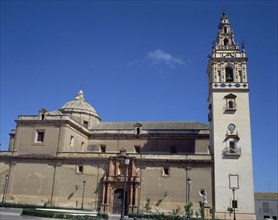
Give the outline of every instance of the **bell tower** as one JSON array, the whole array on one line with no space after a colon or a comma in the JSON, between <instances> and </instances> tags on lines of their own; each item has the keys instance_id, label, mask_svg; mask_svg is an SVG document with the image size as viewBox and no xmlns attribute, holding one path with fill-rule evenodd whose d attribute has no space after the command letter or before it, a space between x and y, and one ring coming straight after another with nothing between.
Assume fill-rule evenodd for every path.
<instances>
[{"instance_id":1,"label":"bell tower","mask_svg":"<svg viewBox=\"0 0 278 220\"><path fill-rule=\"evenodd\" d=\"M214 205L216 218L225 219L231 218L228 210L233 211L232 216L236 215L236 219L255 219L254 195L253 176L252 153L249 102L249 88L247 76L247 58L244 47L240 48L235 42L233 32L227 15L223 12L218 29L217 40L213 42L211 55L209 57L207 70L209 86L209 98L208 96L209 112L208 116L210 127L210 140L211 152L214 156L214 190L215 200Z\"/></svg>"}]
</instances>

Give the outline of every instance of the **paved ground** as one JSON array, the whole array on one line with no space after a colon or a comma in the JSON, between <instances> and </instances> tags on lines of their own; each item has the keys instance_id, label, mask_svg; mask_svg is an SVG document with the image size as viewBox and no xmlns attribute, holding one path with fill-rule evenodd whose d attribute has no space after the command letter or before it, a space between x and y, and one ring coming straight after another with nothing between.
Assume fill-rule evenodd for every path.
<instances>
[{"instance_id":1,"label":"paved ground","mask_svg":"<svg viewBox=\"0 0 278 220\"><path fill-rule=\"evenodd\" d=\"M109 215L109 219L107 220L120 220L120 215L111 214L113 215ZM128 218L126 215L125 220L133 220L133 218Z\"/></svg>"},{"instance_id":2,"label":"paved ground","mask_svg":"<svg viewBox=\"0 0 278 220\"><path fill-rule=\"evenodd\" d=\"M119 220L120 219L120 215L109 215L109 219L107 220Z\"/></svg>"},{"instance_id":3,"label":"paved ground","mask_svg":"<svg viewBox=\"0 0 278 220\"><path fill-rule=\"evenodd\" d=\"M109 215L109 219L107 220L119 220L120 219L120 215ZM128 218L126 215L125 220L133 220L133 218Z\"/></svg>"}]
</instances>

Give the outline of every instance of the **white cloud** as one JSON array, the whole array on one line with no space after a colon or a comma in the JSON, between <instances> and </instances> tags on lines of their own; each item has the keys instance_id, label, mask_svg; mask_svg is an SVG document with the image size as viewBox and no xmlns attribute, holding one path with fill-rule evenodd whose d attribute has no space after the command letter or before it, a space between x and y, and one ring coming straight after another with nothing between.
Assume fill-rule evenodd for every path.
<instances>
[{"instance_id":1,"label":"white cloud","mask_svg":"<svg viewBox=\"0 0 278 220\"><path fill-rule=\"evenodd\" d=\"M170 68L174 68L177 65L186 65L186 63L180 58L175 57L172 55L164 51L157 49L157 50L149 52L147 55L147 56L151 61L153 66L154 65L162 63L167 64Z\"/></svg>"},{"instance_id":2,"label":"white cloud","mask_svg":"<svg viewBox=\"0 0 278 220\"><path fill-rule=\"evenodd\" d=\"M139 60L134 60L128 63L129 66L134 65L139 62L137 61Z\"/></svg>"}]
</instances>

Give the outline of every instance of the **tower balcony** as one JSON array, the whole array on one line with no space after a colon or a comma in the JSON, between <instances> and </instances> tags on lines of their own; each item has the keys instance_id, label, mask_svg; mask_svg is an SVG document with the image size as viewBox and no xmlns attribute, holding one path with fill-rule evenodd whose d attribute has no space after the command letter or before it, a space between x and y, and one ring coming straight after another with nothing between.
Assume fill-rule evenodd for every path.
<instances>
[{"instance_id":1,"label":"tower balcony","mask_svg":"<svg viewBox=\"0 0 278 220\"><path fill-rule=\"evenodd\" d=\"M226 134L225 141L229 139L233 139L239 141L240 139L238 133L238 131L227 131Z\"/></svg>"},{"instance_id":2,"label":"tower balcony","mask_svg":"<svg viewBox=\"0 0 278 220\"><path fill-rule=\"evenodd\" d=\"M241 154L241 148L239 147L232 148L226 147L223 149L223 155L227 157L236 157L238 158Z\"/></svg>"}]
</instances>

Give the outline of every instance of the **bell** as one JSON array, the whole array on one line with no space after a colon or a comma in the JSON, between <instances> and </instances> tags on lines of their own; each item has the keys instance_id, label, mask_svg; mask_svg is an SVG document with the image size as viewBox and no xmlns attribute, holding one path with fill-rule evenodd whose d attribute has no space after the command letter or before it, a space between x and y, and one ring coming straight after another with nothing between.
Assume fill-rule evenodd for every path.
<instances>
[{"instance_id":1,"label":"bell","mask_svg":"<svg viewBox=\"0 0 278 220\"><path fill-rule=\"evenodd\" d=\"M231 74L228 74L226 80L229 81L233 81Z\"/></svg>"}]
</instances>

